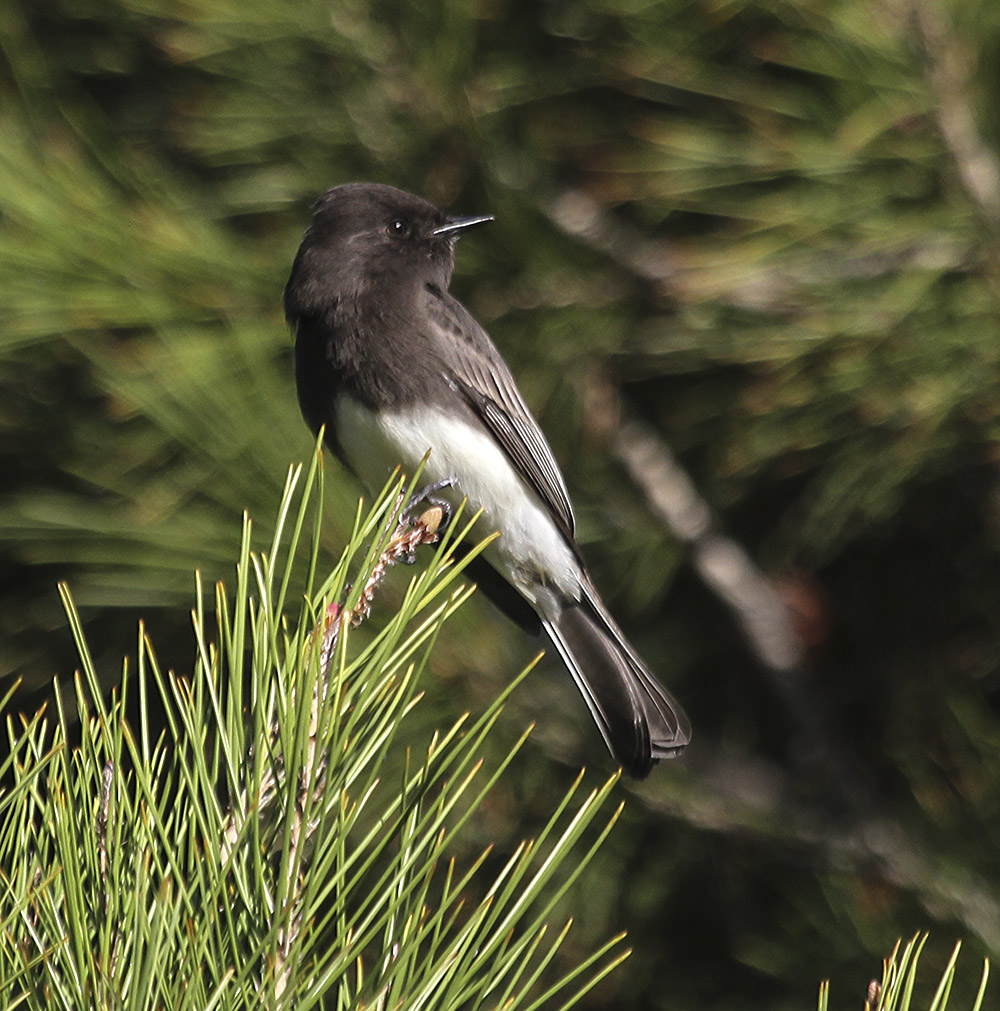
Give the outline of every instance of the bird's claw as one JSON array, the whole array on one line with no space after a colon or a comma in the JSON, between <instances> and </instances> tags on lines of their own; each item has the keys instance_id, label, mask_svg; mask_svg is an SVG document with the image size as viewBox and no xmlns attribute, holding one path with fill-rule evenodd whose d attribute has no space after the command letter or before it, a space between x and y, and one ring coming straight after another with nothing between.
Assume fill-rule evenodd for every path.
<instances>
[{"instance_id":1,"label":"bird's claw","mask_svg":"<svg viewBox=\"0 0 1000 1011\"><path fill-rule=\"evenodd\" d=\"M451 504L436 494L444 489L456 485L455 477L449 477L424 486L413 494L404 506L400 514L400 523L408 523L423 520L426 526L434 525L433 533L443 530L447 527L451 520L453 512ZM420 516L414 516L418 508L425 505L430 507Z\"/></svg>"}]
</instances>

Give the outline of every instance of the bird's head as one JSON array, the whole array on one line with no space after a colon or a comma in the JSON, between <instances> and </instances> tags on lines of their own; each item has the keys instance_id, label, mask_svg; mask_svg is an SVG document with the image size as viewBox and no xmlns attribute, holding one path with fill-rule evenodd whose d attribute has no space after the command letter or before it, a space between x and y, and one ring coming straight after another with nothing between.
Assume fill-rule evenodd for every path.
<instances>
[{"instance_id":1,"label":"bird's head","mask_svg":"<svg viewBox=\"0 0 1000 1011\"><path fill-rule=\"evenodd\" d=\"M313 220L304 237L286 291L286 310L292 312L291 300L299 305L352 296L378 285L434 284L446 290L453 270L455 241L466 229L493 220L491 216L450 217L424 199L387 185L368 183L350 183L329 190L315 203Z\"/></svg>"}]
</instances>

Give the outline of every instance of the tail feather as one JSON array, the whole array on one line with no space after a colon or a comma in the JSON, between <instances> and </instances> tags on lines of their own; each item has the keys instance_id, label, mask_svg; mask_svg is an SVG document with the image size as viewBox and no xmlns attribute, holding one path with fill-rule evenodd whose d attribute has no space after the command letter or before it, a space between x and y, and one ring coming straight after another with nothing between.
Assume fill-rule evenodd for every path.
<instances>
[{"instance_id":1,"label":"tail feather","mask_svg":"<svg viewBox=\"0 0 1000 1011\"><path fill-rule=\"evenodd\" d=\"M612 754L630 774L640 778L646 776L657 761L678 756L690 740L690 724L682 708L659 683L634 651L594 593L588 593L582 602L567 604L553 619L543 618L544 629L572 675Z\"/></svg>"}]
</instances>

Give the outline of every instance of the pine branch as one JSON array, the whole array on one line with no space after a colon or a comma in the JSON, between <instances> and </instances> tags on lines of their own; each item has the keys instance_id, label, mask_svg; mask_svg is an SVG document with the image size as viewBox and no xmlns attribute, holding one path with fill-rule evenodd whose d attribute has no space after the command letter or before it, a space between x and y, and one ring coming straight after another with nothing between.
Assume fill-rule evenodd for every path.
<instances>
[{"instance_id":1,"label":"pine branch","mask_svg":"<svg viewBox=\"0 0 1000 1011\"><path fill-rule=\"evenodd\" d=\"M487 869L484 854L470 860L462 839L476 812L514 760L526 733L496 763L481 753L515 680L485 712L432 735L422 753L409 732L405 749L395 743L419 703L418 680L440 627L469 597L454 550L475 521L455 517L444 532L434 508L411 522L398 514L412 492L397 478L367 516L360 513L343 556L328 578L315 587L322 488L319 447L309 470L291 472L269 552L251 550L252 525L245 520L235 595L216 587L216 638L210 639L200 586L194 617L198 659L187 679L164 673L142 629L137 672L125 671L120 691L106 703L75 607L64 593L83 668L74 682L78 728L60 693L57 720L7 721L13 749L6 770L14 783L0 805L0 1003L30 1008L151 1007L244 1009L329 1006L403 1006L448 1009L478 1005L502 992L506 1009L572 1004L625 957L618 938L565 970L555 965L569 925L543 944L555 908L593 857L621 811L594 825L618 777L582 791L583 773L539 829L495 868ZM397 607L366 645L355 652L350 634L368 615L388 568L439 540ZM299 614L286 614L304 558L308 556ZM152 696L163 709L163 730L154 730ZM139 720L127 715L130 695L138 690ZM355 588L347 586L347 572L360 561ZM317 524L310 547L305 538L310 521Z\"/></svg>"}]
</instances>

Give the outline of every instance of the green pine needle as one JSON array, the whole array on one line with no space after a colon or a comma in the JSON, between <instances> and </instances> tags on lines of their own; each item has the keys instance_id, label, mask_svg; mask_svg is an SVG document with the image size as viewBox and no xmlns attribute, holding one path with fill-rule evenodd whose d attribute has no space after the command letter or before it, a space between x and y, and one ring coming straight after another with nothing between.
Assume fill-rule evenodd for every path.
<instances>
[{"instance_id":1,"label":"green pine needle","mask_svg":"<svg viewBox=\"0 0 1000 1011\"><path fill-rule=\"evenodd\" d=\"M873 980L870 985L864 1011L910 1011L919 961L928 937L927 932L915 934L904 946L901 940L897 941L889 958L884 960L881 981ZM955 945L932 998L927 1007L928 1011L946 1011L961 945L960 940ZM972 1011L980 1011L989 975L989 959L985 960L977 996L972 1006ZM823 981L820 986L818 1001L818 1011L829 1011L829 981Z\"/></svg>"},{"instance_id":2,"label":"green pine needle","mask_svg":"<svg viewBox=\"0 0 1000 1011\"><path fill-rule=\"evenodd\" d=\"M370 511L359 510L345 551L329 576L322 578L318 544L323 465L318 451L309 467L289 471L272 542L263 554L252 548L252 524L245 516L234 593L216 587L214 616L207 611L205 586L196 578L194 667L183 677L162 669L144 629L140 629L137 666L123 671L120 689L105 700L68 587L60 588L82 663L73 684L75 712L57 685L55 719L8 720L7 791L0 799L0 1000L5 1008L235 1008L319 1007L528 1008L571 1005L625 957L617 937L569 969L555 967L570 924L553 931L555 908L599 847L621 811L601 816L617 777L583 791L583 773L535 836L497 863L489 848L470 860L455 856L480 807L508 769L527 733L497 762L486 764L483 747L517 678L483 714L464 716L420 744L404 729L420 698L419 683L440 628L469 596L454 549L475 521L458 518L412 579L395 613L358 649L346 616L393 545L394 511L413 485L396 476Z\"/></svg>"}]
</instances>

